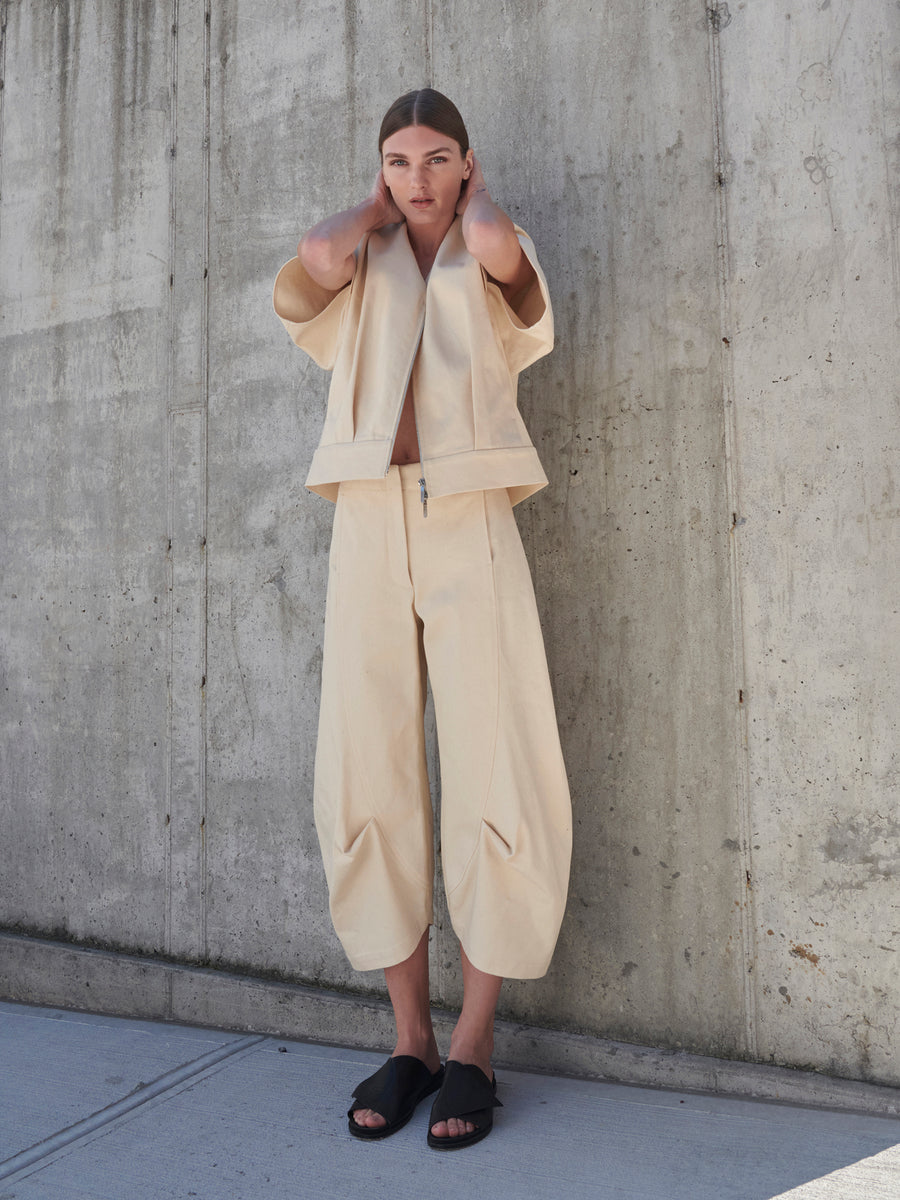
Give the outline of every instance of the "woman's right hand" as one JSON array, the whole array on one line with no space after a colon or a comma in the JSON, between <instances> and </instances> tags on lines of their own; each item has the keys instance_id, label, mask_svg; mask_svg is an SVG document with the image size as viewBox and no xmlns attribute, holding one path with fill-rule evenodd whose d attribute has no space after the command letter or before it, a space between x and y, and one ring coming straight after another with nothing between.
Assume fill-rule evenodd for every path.
<instances>
[{"instance_id":1,"label":"woman's right hand","mask_svg":"<svg viewBox=\"0 0 900 1200\"><path fill-rule=\"evenodd\" d=\"M373 211L373 223L370 229L379 229L386 225L400 223L405 219L396 204L384 179L383 172L379 169L371 192L368 199Z\"/></svg>"}]
</instances>

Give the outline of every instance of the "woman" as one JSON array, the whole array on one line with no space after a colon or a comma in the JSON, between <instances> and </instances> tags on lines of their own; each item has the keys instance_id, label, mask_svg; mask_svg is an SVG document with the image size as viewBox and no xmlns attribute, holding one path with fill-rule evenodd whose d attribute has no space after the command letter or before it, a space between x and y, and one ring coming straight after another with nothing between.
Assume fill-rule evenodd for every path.
<instances>
[{"instance_id":1,"label":"woman","mask_svg":"<svg viewBox=\"0 0 900 1200\"><path fill-rule=\"evenodd\" d=\"M503 976L534 979L547 971L564 910L571 843L569 795L530 576L511 508L547 482L516 406L517 373L553 348L552 317L547 289L530 240L493 201L457 108L438 92L425 88L400 97L384 116L379 141L381 166L370 194L361 204L321 221L305 235L275 283L274 306L294 341L332 374L325 425L306 485L337 503L330 559L314 806L335 928L355 969L383 969L398 1029L395 1051L381 1069L358 1087L348 1117L350 1133L361 1138L386 1137L406 1123L419 1101L436 1090L427 1143L441 1149L470 1145L490 1133L497 1096L491 1060L495 1011ZM423 733L426 668L431 684L439 735L442 789L442 864L451 920L459 939L465 1000L443 1069L429 1013L428 932L432 919L433 836Z\"/></svg>"}]
</instances>

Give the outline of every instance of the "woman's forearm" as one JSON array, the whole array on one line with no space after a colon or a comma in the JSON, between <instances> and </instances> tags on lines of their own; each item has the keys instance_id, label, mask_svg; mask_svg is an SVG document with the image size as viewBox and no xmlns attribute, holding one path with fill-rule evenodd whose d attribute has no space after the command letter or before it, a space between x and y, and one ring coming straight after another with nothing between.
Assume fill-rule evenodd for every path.
<instances>
[{"instance_id":1,"label":"woman's forearm","mask_svg":"<svg viewBox=\"0 0 900 1200\"><path fill-rule=\"evenodd\" d=\"M509 255L518 258L519 245L511 219L491 198L486 188L482 187L468 199L462 220L463 236L470 253L481 262L492 275L498 276L490 269L489 260L496 262L499 256Z\"/></svg>"},{"instance_id":2,"label":"woman's forearm","mask_svg":"<svg viewBox=\"0 0 900 1200\"><path fill-rule=\"evenodd\" d=\"M366 233L403 219L385 183L383 175L379 169L371 193L361 204L327 218L317 224L302 237L298 247L298 256L310 276L319 284L329 290L339 290L352 278L355 267L354 250Z\"/></svg>"},{"instance_id":3,"label":"woman's forearm","mask_svg":"<svg viewBox=\"0 0 900 1200\"><path fill-rule=\"evenodd\" d=\"M533 272L522 250L512 220L491 198L484 180L480 165L476 158L475 167L466 187L461 204L463 237L470 254L482 265L489 274L513 294L532 279Z\"/></svg>"},{"instance_id":4,"label":"woman's forearm","mask_svg":"<svg viewBox=\"0 0 900 1200\"><path fill-rule=\"evenodd\" d=\"M354 267L353 252L365 233L376 226L376 209L372 198L368 197L365 201L351 209L330 216L316 224L302 237L298 246L298 256L309 275L322 286L331 290L339 290L352 278Z\"/></svg>"}]
</instances>

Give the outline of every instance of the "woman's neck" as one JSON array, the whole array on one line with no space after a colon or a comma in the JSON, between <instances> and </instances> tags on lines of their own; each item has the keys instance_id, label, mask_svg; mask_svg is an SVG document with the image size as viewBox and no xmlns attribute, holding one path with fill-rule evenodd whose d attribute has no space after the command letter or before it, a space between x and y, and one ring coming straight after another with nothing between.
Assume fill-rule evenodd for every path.
<instances>
[{"instance_id":1,"label":"woman's neck","mask_svg":"<svg viewBox=\"0 0 900 1200\"><path fill-rule=\"evenodd\" d=\"M426 279L431 269L438 251L453 222L452 220L444 229L427 227L423 228L407 225L407 235L421 273Z\"/></svg>"}]
</instances>

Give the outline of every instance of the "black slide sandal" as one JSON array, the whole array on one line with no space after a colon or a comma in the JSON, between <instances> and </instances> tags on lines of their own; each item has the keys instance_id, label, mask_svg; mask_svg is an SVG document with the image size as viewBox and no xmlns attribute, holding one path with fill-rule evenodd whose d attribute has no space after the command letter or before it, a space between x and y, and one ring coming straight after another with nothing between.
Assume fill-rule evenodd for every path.
<instances>
[{"instance_id":1,"label":"black slide sandal","mask_svg":"<svg viewBox=\"0 0 900 1200\"><path fill-rule=\"evenodd\" d=\"M348 1127L351 1135L364 1140L375 1140L389 1136L404 1126L409 1120L419 1102L439 1088L444 1080L444 1066L432 1074L421 1060L412 1056L402 1055L388 1059L377 1072L358 1085L353 1094L355 1103L348 1111ZM371 1109L385 1118L386 1125L372 1128L357 1124L353 1117L354 1110Z\"/></svg>"},{"instance_id":2,"label":"black slide sandal","mask_svg":"<svg viewBox=\"0 0 900 1200\"><path fill-rule=\"evenodd\" d=\"M503 1105L496 1097L496 1076L489 1080L483 1071L473 1064L463 1064L453 1060L447 1060L444 1081L432 1107L427 1138L428 1146L440 1150L462 1148L480 1141L490 1133L493 1125L493 1108ZM431 1131L434 1124L451 1118L467 1121L477 1126L472 1132L455 1137L436 1137Z\"/></svg>"}]
</instances>

